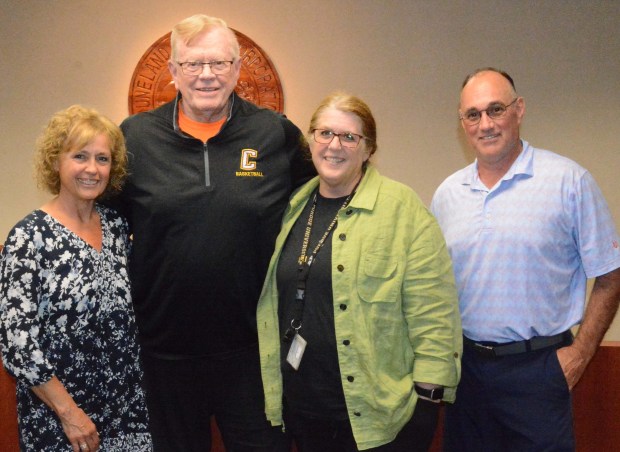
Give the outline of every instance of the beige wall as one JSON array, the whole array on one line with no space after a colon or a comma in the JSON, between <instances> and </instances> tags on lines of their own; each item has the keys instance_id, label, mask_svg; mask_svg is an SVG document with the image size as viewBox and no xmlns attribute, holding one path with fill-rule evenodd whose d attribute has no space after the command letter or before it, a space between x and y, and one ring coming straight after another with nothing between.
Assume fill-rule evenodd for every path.
<instances>
[{"instance_id":1,"label":"beige wall","mask_svg":"<svg viewBox=\"0 0 620 452\"><path fill-rule=\"evenodd\" d=\"M250 37L271 56L283 83L286 114L304 130L318 101L333 89L344 89L364 97L378 120L379 150L375 160L383 173L412 186L428 204L437 185L448 175L472 160L460 134L456 111L460 84L464 76L476 67L494 65L510 72L527 106L522 136L533 144L567 155L592 171L607 199L616 222L620 226L618 119L620 111L620 2L612 0L465 1L453 0L272 0L266 1L130 0L3 0L0 6L0 68L4 80L0 93L0 242L4 240L11 226L47 198L35 188L31 175L32 144L51 113L76 102L95 107L119 123L126 115L129 84L135 65L149 46L182 18L198 12L222 17L234 28ZM620 341L620 323L617 319L607 338Z\"/></svg>"}]
</instances>

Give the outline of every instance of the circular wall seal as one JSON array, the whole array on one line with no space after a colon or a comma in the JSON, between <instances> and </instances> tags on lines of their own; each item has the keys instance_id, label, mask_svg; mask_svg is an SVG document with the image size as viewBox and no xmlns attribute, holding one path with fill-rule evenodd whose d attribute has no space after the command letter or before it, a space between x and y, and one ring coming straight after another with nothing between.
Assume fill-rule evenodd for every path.
<instances>
[{"instance_id":1,"label":"circular wall seal","mask_svg":"<svg viewBox=\"0 0 620 452\"><path fill-rule=\"evenodd\" d=\"M171 54L170 37L171 33L167 33L150 46L139 61L134 71L129 90L128 103L129 113L132 114L153 109L173 99L177 92L167 65ZM283 94L280 80L273 64L265 52L247 36L237 31L233 30L239 42L241 64L240 73L235 92L241 97L260 106L279 112L283 112Z\"/></svg>"}]
</instances>

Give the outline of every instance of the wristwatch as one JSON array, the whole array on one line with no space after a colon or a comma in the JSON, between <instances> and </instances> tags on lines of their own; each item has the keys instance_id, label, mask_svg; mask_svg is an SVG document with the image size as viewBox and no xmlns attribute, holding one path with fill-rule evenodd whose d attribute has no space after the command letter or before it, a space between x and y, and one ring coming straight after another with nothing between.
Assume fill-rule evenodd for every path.
<instances>
[{"instance_id":1,"label":"wristwatch","mask_svg":"<svg viewBox=\"0 0 620 452\"><path fill-rule=\"evenodd\" d=\"M442 399L444 394L444 387L438 387L430 389L424 388L414 383L414 387L417 394L424 397L434 401Z\"/></svg>"}]
</instances>

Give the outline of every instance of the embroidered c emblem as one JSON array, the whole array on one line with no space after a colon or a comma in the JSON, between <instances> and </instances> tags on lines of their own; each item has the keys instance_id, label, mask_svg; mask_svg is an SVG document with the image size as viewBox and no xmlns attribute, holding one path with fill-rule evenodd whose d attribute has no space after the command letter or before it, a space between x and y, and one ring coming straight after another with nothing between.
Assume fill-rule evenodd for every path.
<instances>
[{"instance_id":1,"label":"embroidered c emblem","mask_svg":"<svg viewBox=\"0 0 620 452\"><path fill-rule=\"evenodd\" d=\"M253 159L257 158L258 151L251 149L243 149L241 155L240 169L246 171L252 171L256 169L256 163Z\"/></svg>"}]
</instances>

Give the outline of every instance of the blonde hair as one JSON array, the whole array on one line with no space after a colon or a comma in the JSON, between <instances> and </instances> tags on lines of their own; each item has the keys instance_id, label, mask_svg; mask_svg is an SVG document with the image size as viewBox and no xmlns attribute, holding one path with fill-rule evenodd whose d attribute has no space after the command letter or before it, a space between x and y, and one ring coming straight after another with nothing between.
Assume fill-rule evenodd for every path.
<instances>
[{"instance_id":1,"label":"blonde hair","mask_svg":"<svg viewBox=\"0 0 620 452\"><path fill-rule=\"evenodd\" d=\"M109 182L104 194L120 190L127 173L127 154L123 135L119 127L106 117L100 114L95 110L78 105L74 105L56 113L52 116L36 144L34 161L35 175L38 187L47 191L54 195L58 194L60 190L60 176L58 170L58 161L61 154L85 146L98 136L103 134L107 137L112 159Z\"/></svg>"},{"instance_id":2,"label":"blonde hair","mask_svg":"<svg viewBox=\"0 0 620 452\"><path fill-rule=\"evenodd\" d=\"M202 14L196 14L185 19L174 26L171 33L171 60L176 62L177 52L177 46L178 42L183 42L187 44L194 38L199 35L217 28L225 29L229 35L229 40L231 47L232 57L234 61L239 60L240 48L237 38L233 30L229 28L226 22L222 19Z\"/></svg>"}]
</instances>

